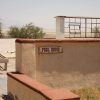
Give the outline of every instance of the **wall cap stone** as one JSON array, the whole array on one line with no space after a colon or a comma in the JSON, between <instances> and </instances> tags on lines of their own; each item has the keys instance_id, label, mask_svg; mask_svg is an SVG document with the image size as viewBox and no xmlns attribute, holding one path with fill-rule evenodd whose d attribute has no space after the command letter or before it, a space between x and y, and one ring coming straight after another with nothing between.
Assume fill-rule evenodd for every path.
<instances>
[{"instance_id":1,"label":"wall cap stone","mask_svg":"<svg viewBox=\"0 0 100 100\"><path fill-rule=\"evenodd\" d=\"M61 42L59 43L67 42L65 43L69 42L67 43L72 42L76 43L80 42L84 42L82 43L87 42L100 42L100 38L69 38L65 39L61 39L63 40L59 39L16 39L16 43L40 43L40 42L44 43L48 42L53 43L58 43Z\"/></svg>"}]
</instances>

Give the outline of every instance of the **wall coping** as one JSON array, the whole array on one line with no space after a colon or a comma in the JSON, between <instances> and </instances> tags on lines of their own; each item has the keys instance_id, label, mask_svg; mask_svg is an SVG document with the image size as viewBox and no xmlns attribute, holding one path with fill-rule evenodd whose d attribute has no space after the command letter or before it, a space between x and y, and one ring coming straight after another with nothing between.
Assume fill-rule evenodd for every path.
<instances>
[{"instance_id":1,"label":"wall coping","mask_svg":"<svg viewBox=\"0 0 100 100\"><path fill-rule=\"evenodd\" d=\"M53 89L42 84L34 80L33 80L27 76L23 74L17 73L7 73L8 76L14 79L27 87L31 89L32 89L32 90L37 92L43 96L47 99L50 100L81 100L78 98L80 97L76 95L71 92L61 89Z\"/></svg>"},{"instance_id":2,"label":"wall coping","mask_svg":"<svg viewBox=\"0 0 100 100\"><path fill-rule=\"evenodd\" d=\"M83 42L100 42L100 38L69 38L67 39L61 39L63 40L59 39L16 39L16 43L41 43L39 42L44 43L48 42L53 43L57 43L62 42L60 43L67 42L65 43L69 42L73 42L75 43L79 42L77 43L81 42L85 43Z\"/></svg>"}]
</instances>

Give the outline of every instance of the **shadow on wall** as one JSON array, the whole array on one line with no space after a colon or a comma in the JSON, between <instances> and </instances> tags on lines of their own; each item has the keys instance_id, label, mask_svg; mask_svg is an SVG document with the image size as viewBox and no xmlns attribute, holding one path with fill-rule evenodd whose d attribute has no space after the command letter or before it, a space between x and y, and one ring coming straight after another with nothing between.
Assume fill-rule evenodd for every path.
<instances>
[{"instance_id":1,"label":"shadow on wall","mask_svg":"<svg viewBox=\"0 0 100 100\"><path fill-rule=\"evenodd\" d=\"M2 98L5 100L14 100L12 99L7 95L2 95Z\"/></svg>"},{"instance_id":2,"label":"shadow on wall","mask_svg":"<svg viewBox=\"0 0 100 100\"><path fill-rule=\"evenodd\" d=\"M8 93L8 95L2 95L3 100L17 100L17 98L15 99L13 95L14 94Z\"/></svg>"}]
</instances>

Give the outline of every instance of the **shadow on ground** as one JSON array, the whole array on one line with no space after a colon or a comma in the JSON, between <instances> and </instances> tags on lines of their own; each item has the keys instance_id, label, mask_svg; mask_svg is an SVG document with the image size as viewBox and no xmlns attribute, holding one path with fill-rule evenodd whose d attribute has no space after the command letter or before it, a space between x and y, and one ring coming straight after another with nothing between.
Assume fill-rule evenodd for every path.
<instances>
[{"instance_id":1,"label":"shadow on ground","mask_svg":"<svg viewBox=\"0 0 100 100\"><path fill-rule=\"evenodd\" d=\"M6 95L2 95L3 100L13 100L10 96Z\"/></svg>"}]
</instances>

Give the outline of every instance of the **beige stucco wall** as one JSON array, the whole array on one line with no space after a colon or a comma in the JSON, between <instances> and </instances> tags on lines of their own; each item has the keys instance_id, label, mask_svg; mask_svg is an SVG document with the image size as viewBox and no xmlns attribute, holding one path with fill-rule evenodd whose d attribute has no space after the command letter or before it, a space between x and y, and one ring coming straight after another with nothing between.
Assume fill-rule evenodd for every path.
<instances>
[{"instance_id":1,"label":"beige stucco wall","mask_svg":"<svg viewBox=\"0 0 100 100\"><path fill-rule=\"evenodd\" d=\"M22 44L16 43L16 67L17 65L16 69L17 71L23 73L32 77L35 79L36 75L36 57L35 48L36 50L35 45L29 44Z\"/></svg>"},{"instance_id":2,"label":"beige stucco wall","mask_svg":"<svg viewBox=\"0 0 100 100\"><path fill-rule=\"evenodd\" d=\"M16 43L16 67L17 65L16 69L17 71L21 71L22 61L22 46L23 45Z\"/></svg>"},{"instance_id":3,"label":"beige stucco wall","mask_svg":"<svg viewBox=\"0 0 100 100\"><path fill-rule=\"evenodd\" d=\"M37 52L37 77L38 81L39 81L52 87L62 87L71 89L76 88L89 87L93 87L100 86L99 84L100 80L99 78L100 76L99 71L100 73L100 53L100 43L90 43L86 42L88 43L61 43L57 44L55 43L51 45L57 45L62 46L63 50L63 53L57 54L38 54ZM38 44L37 47L43 46L44 44L40 43L42 44ZM50 44L48 43L44 45L47 46Z\"/></svg>"},{"instance_id":4,"label":"beige stucco wall","mask_svg":"<svg viewBox=\"0 0 100 100\"><path fill-rule=\"evenodd\" d=\"M16 97L18 98L13 100L48 100L45 98L37 92L34 91L26 86L22 84L18 81L17 81L14 79L10 77L8 77L8 95L9 93L13 95L15 99ZM13 82L13 86L12 84Z\"/></svg>"},{"instance_id":5,"label":"beige stucco wall","mask_svg":"<svg viewBox=\"0 0 100 100\"><path fill-rule=\"evenodd\" d=\"M21 70L18 70L26 74L33 78L35 77L37 80L48 85L52 87L75 87L80 86L78 87L87 86L99 86L100 78L99 80L100 74L99 75L100 69L100 42L71 42L73 41L69 42L66 41L62 42L47 42L29 43L19 43L19 45L22 45L22 53ZM40 54L38 50L39 47L45 47L56 46L61 46L63 49L63 53L49 54ZM18 56L17 58L19 58ZM18 61L17 63L19 63ZM71 85L72 84L74 85Z\"/></svg>"},{"instance_id":6,"label":"beige stucco wall","mask_svg":"<svg viewBox=\"0 0 100 100\"><path fill-rule=\"evenodd\" d=\"M86 74L94 72L99 72L100 70L100 60L99 62L100 56L100 43L69 43L65 42L67 43L51 43L53 44L48 43L42 44L44 43L36 44L37 51L36 52L37 63L36 65L37 71L44 72L49 72L56 71L62 73L66 73L76 71L80 72L84 74ZM63 49L63 53L51 54L39 54L38 52L38 48L42 46L61 46Z\"/></svg>"}]
</instances>

